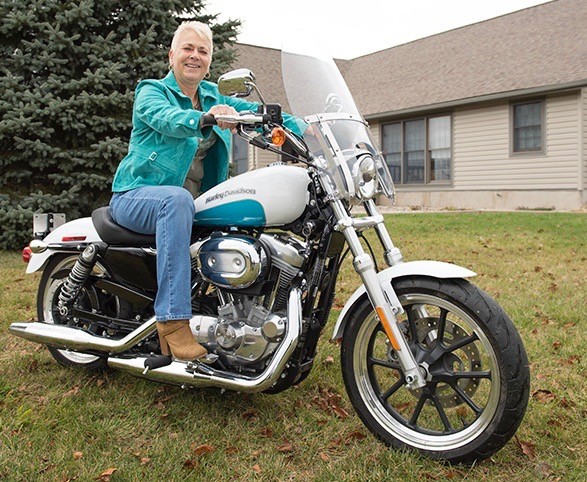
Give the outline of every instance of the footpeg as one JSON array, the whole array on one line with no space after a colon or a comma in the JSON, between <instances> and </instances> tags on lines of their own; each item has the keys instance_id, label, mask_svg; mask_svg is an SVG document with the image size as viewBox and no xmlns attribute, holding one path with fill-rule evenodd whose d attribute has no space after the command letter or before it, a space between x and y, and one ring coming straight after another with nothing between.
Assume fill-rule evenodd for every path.
<instances>
[{"instance_id":1,"label":"footpeg","mask_svg":"<svg viewBox=\"0 0 587 482\"><path fill-rule=\"evenodd\" d=\"M170 356L154 354L150 354L144 361L144 366L145 368L142 374L145 375L147 374L149 370L153 370L159 368L170 365L172 363L172 359Z\"/></svg>"}]
</instances>

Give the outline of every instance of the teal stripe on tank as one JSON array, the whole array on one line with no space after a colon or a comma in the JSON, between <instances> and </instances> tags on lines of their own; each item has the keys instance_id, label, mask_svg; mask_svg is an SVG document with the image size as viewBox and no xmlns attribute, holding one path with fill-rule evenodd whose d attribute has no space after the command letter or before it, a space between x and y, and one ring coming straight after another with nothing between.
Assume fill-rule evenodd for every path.
<instances>
[{"instance_id":1,"label":"teal stripe on tank","mask_svg":"<svg viewBox=\"0 0 587 482\"><path fill-rule=\"evenodd\" d=\"M194 224L204 226L228 226L253 227L264 226L266 223L266 218L264 210L262 206L259 202L252 200L241 200L224 204L198 212L194 215Z\"/></svg>"}]
</instances>

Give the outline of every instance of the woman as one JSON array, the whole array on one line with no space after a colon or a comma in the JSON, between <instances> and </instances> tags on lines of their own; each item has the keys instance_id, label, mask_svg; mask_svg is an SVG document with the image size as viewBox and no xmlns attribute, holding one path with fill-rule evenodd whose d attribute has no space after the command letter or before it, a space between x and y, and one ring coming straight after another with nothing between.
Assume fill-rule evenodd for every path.
<instances>
[{"instance_id":1,"label":"woman","mask_svg":"<svg viewBox=\"0 0 587 482\"><path fill-rule=\"evenodd\" d=\"M121 161L114 177L110 207L112 217L119 224L135 232L156 235L158 292L155 301L155 312L162 353L186 360L192 360L206 356L206 350L194 340L189 325L191 310L190 279L191 270L189 250L190 238L195 210L193 200L195 194L204 192L227 178L232 129L235 125L221 120L216 127L201 127L201 119L205 112L215 115L236 114L237 111L256 110L257 104L240 99L221 96L215 83L204 80L209 74L213 48L211 28L199 22L184 22L176 29L169 54L170 73L162 80L141 80L136 89L128 155ZM301 133L297 122L292 116L285 116L287 126ZM190 192L184 188L188 171Z\"/></svg>"}]
</instances>

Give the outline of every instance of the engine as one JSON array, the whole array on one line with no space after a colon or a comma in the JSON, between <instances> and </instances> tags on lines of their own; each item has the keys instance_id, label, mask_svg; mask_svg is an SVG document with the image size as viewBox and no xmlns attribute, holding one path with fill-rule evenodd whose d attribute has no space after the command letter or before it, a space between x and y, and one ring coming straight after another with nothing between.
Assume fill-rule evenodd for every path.
<instances>
[{"instance_id":1,"label":"engine","mask_svg":"<svg viewBox=\"0 0 587 482\"><path fill-rule=\"evenodd\" d=\"M236 366L252 365L269 357L278 348L286 328L287 320L285 313L288 296L292 280L297 276L306 259L306 245L295 238L262 233L258 238L239 234L231 235L219 233L192 245L190 249L193 265L204 279L216 287L219 302L218 316L195 315L190 322L195 338L211 352L221 355L225 362Z\"/></svg>"}]
</instances>

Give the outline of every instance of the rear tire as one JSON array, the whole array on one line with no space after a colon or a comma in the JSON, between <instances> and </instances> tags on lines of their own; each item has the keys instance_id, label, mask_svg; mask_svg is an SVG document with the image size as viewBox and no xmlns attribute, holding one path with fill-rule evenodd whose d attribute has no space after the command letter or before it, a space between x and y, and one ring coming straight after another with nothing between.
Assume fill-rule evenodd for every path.
<instances>
[{"instance_id":1,"label":"rear tire","mask_svg":"<svg viewBox=\"0 0 587 482\"><path fill-rule=\"evenodd\" d=\"M529 373L527 357L521 340L513 324L499 305L480 289L461 279L444 280L415 276L393 280L393 286L405 311L398 319L417 362L427 370L427 385L421 389L409 390L394 353L367 297L352 312L346 324L341 350L343 377L350 400L363 422L379 439L394 447L415 449L428 456L452 462L471 462L488 457L503 447L516 431L524 416L529 394Z\"/></svg>"},{"instance_id":2,"label":"rear tire","mask_svg":"<svg viewBox=\"0 0 587 482\"><path fill-rule=\"evenodd\" d=\"M59 310L57 306L60 288L80 255L72 253L52 256L43 272L37 293L37 311L38 319L47 323L63 324L60 318ZM59 364L69 367L83 368L87 370L100 370L107 367L107 358L73 351L47 347L51 354ZM75 304L81 303L87 308L101 310L102 300L98 294L83 288ZM107 276L106 268L98 261L93 270L93 274L101 276Z\"/></svg>"}]
</instances>

